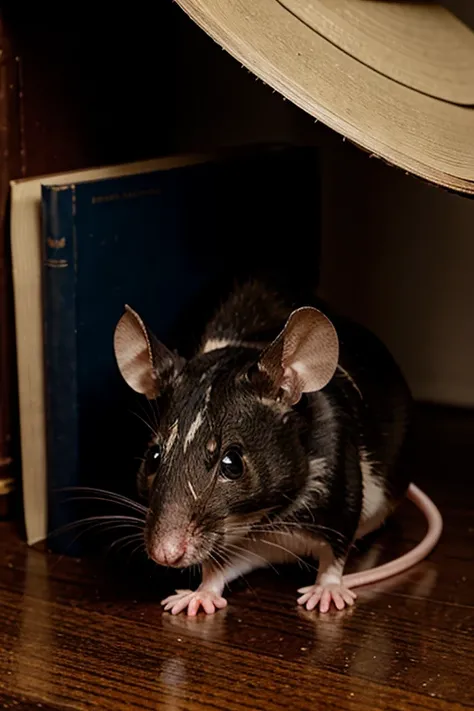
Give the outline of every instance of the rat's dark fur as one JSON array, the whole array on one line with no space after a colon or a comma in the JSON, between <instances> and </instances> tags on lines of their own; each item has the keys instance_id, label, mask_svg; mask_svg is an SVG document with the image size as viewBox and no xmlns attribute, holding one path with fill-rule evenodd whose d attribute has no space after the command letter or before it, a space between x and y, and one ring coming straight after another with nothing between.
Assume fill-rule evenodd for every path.
<instances>
[{"instance_id":1,"label":"rat's dark fur","mask_svg":"<svg viewBox=\"0 0 474 711\"><path fill-rule=\"evenodd\" d=\"M140 474L141 488L147 477L153 476L149 495L148 540L161 535L167 527L166 511L172 511L183 527L193 520L197 530L204 530L203 547L212 551L212 540L223 534L228 517L246 515L266 511L266 520L284 520L287 512L292 521L318 525L322 534L342 556L353 539L359 524L363 493L359 451L361 446L377 464L376 472L385 491L394 504L403 496L409 481L408 475L402 476L396 466L403 453L410 401L408 390L394 361L382 344L365 329L348 321L333 317L340 341L340 364L343 368L321 392L309 394L293 409L270 404L271 387L255 369L262 348L252 348L251 343L269 342L278 334L291 310L274 294L253 283L234 293L206 329L202 347L214 341L230 343L227 347L199 353L187 363L177 376L167 380L156 404L161 420L155 440L165 447L174 423L177 423L176 442L183 443L199 412L204 420L184 453L183 446L172 446L169 456L164 456L158 473L147 471L145 463ZM241 480L229 482L216 475L216 467L223 452L232 444L240 447L246 461L246 474ZM327 472L325 485L305 494L310 459L325 458ZM212 440L217 444L212 454L206 447ZM304 497L299 508L298 496Z\"/></svg>"},{"instance_id":2,"label":"rat's dark fur","mask_svg":"<svg viewBox=\"0 0 474 711\"><path fill-rule=\"evenodd\" d=\"M405 494L410 481L406 460L409 443L411 395L398 367L384 345L365 328L331 313L326 305L318 303L312 308L297 309L261 284L252 282L235 291L217 312L205 331L200 349L188 362L173 354L150 333L137 315L126 314L117 328L116 353L121 371L130 386L154 400L159 423L139 474L139 489L147 494L149 505L146 527L147 550L157 562L183 567L201 562L205 575L199 591L173 596L164 602L177 612L190 602L194 615L203 594L210 609L226 604L220 596L225 583L241 572L278 559L279 550L320 556L320 568L310 609L319 601L323 588L333 595L336 605L352 604L351 595L340 585L344 564L353 541L379 527ZM226 477L221 465L229 450L240 452L244 471L239 478ZM237 553L236 540L244 553Z\"/></svg>"}]
</instances>

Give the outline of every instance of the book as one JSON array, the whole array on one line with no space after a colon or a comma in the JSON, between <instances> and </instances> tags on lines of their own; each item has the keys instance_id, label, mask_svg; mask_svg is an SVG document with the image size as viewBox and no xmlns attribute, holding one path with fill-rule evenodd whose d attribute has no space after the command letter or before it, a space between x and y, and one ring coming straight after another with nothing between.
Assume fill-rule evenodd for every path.
<instances>
[{"instance_id":1,"label":"book","mask_svg":"<svg viewBox=\"0 0 474 711\"><path fill-rule=\"evenodd\" d=\"M433 184L470 197L474 195L474 12L472 2L368 2L364 0L329 0L314 2L303 0L262 0L257 13L254 0L175 0L198 27L256 77L304 111L371 155Z\"/></svg>"},{"instance_id":2,"label":"book","mask_svg":"<svg viewBox=\"0 0 474 711\"><path fill-rule=\"evenodd\" d=\"M107 14L91 23L86 13L77 13L73 24L67 13L57 6L26 14L17 3L2 3L0 10L0 358L0 518L20 519L22 503L15 338L9 245L10 239L10 180L75 169L89 164L96 165L133 160L136 156L160 154L174 144L173 111L155 110L155 95L149 91L150 81L157 81L156 63L160 66L159 79L161 95L168 97L172 91L173 74L166 62L176 41L174 35L173 10L168 3L160 3L152 23L143 22L143 17L115 17L113 33ZM124 31L127 35L127 53L122 52ZM164 102L171 108L171 98L165 98Z\"/></svg>"},{"instance_id":3,"label":"book","mask_svg":"<svg viewBox=\"0 0 474 711\"><path fill-rule=\"evenodd\" d=\"M113 351L113 331L127 303L139 312L161 340L187 356L197 344L202 328L221 297L234 286L234 280L265 275L291 289L317 286L319 238L319 175L316 149L271 146L226 152L215 156L180 156L12 182L11 226L19 382L23 494L27 540L31 544L47 538L50 549L76 554L82 549L73 543L77 533L51 536L75 520L60 491L71 486L92 486L133 496L137 462L148 440L146 404L126 387L119 374Z\"/></svg>"}]
</instances>

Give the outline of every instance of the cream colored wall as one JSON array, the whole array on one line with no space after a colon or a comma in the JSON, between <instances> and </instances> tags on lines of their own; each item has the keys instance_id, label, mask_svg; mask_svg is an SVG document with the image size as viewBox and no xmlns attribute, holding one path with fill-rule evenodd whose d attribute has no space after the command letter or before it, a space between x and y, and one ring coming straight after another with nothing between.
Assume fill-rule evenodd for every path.
<instances>
[{"instance_id":1,"label":"cream colored wall","mask_svg":"<svg viewBox=\"0 0 474 711\"><path fill-rule=\"evenodd\" d=\"M374 329L385 341L399 361L417 398L459 405L474 405L474 201L452 195L416 180L353 147L297 109L254 78L183 17L179 25L180 36L176 60L176 130L179 150L199 150L224 145L273 140L313 143L322 147L324 188L322 293L341 309ZM291 243L298 237L292 234Z\"/></svg>"},{"instance_id":2,"label":"cream colored wall","mask_svg":"<svg viewBox=\"0 0 474 711\"><path fill-rule=\"evenodd\" d=\"M452 195L417 180L342 143L325 151L323 258L321 293L341 309L369 326L383 338L397 358L418 398L463 406L474 406L474 200Z\"/></svg>"}]
</instances>

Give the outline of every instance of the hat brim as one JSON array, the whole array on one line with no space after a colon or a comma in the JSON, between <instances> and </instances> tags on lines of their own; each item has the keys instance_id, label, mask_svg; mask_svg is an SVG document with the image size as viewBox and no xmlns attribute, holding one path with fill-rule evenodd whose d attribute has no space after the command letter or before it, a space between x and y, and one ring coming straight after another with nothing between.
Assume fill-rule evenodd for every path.
<instances>
[{"instance_id":1,"label":"hat brim","mask_svg":"<svg viewBox=\"0 0 474 711\"><path fill-rule=\"evenodd\" d=\"M359 60L321 34L315 24L317 18L310 23L277 0L176 0L191 19L236 59L259 78L303 110L367 151L406 171L435 184L460 193L474 194L474 108L457 104L425 94L399 82Z\"/></svg>"}]
</instances>

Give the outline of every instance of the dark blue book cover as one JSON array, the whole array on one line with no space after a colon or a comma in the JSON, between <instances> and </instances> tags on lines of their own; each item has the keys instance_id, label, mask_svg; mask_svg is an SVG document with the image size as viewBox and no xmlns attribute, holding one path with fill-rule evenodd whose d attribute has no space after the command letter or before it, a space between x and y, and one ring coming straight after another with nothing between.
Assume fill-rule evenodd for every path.
<instances>
[{"instance_id":1,"label":"dark blue book cover","mask_svg":"<svg viewBox=\"0 0 474 711\"><path fill-rule=\"evenodd\" d=\"M313 288L317 285L320 223L318 162L314 149L285 147L260 149L183 167L69 185L41 186L44 246L44 308L49 512L50 549L78 555L81 527L58 535L58 530L77 518L61 490L70 486L91 486L135 496L135 476L139 458L148 439L146 420L150 420L149 404L130 391L120 378L113 351L113 333L126 303L136 309L163 342L187 356L198 343L202 328L220 299L234 286L235 280L256 275L269 275L287 288Z\"/></svg>"}]
</instances>

